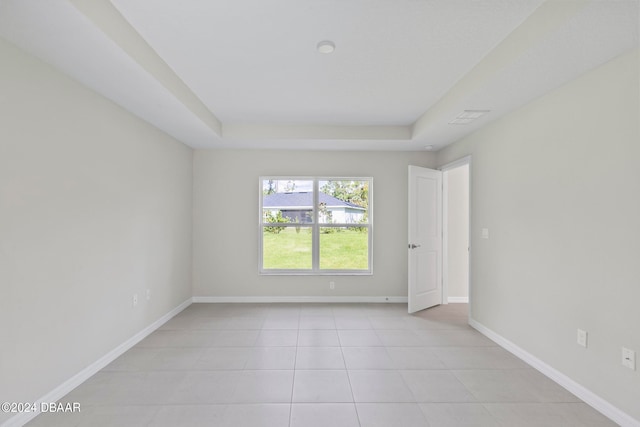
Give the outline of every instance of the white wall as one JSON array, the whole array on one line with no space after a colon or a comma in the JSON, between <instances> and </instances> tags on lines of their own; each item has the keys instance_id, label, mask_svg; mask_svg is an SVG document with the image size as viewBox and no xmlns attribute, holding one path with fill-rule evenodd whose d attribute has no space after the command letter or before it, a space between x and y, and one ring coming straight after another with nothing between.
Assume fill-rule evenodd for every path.
<instances>
[{"instance_id":1,"label":"white wall","mask_svg":"<svg viewBox=\"0 0 640 427\"><path fill-rule=\"evenodd\" d=\"M460 301L468 298L469 232L469 164L461 166L445 171L447 182L447 209L447 285L447 295L455 301Z\"/></svg>"},{"instance_id":2,"label":"white wall","mask_svg":"<svg viewBox=\"0 0 640 427\"><path fill-rule=\"evenodd\" d=\"M627 346L640 354L640 205L639 55L637 50L613 60L503 118L438 153L438 164L445 164L467 155L472 154L471 307L473 318L640 421L640 370L632 371L621 366L621 346ZM576 345L576 328L589 331L589 347L585 349ZM480 239L481 227L489 227L490 239Z\"/></svg>"},{"instance_id":3,"label":"white wall","mask_svg":"<svg viewBox=\"0 0 640 427\"><path fill-rule=\"evenodd\" d=\"M194 245L193 296L407 296L407 193L408 165L433 166L434 154L425 152L306 152L298 151L220 150L212 151L196 150L194 156ZM259 177L268 175L319 176L373 176L373 276L259 276L258 271L258 218ZM337 285L331 292L327 283L333 279Z\"/></svg>"},{"instance_id":4,"label":"white wall","mask_svg":"<svg viewBox=\"0 0 640 427\"><path fill-rule=\"evenodd\" d=\"M51 68L0 39L0 229L0 396L2 401L27 402L40 398L190 297L192 151L188 148ZM133 293L140 294L139 306L132 308ZM144 296L147 288L151 289L152 299L147 302ZM7 414L0 414L0 423L8 418Z\"/></svg>"}]
</instances>

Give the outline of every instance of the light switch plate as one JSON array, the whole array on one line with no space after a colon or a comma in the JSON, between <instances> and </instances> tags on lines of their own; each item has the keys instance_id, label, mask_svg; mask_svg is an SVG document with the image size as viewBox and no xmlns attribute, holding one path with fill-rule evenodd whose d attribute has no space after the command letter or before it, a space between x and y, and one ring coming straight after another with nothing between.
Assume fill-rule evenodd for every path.
<instances>
[{"instance_id":1,"label":"light switch plate","mask_svg":"<svg viewBox=\"0 0 640 427\"><path fill-rule=\"evenodd\" d=\"M481 233L481 237L484 239L488 239L489 237L489 229L487 228L482 228Z\"/></svg>"},{"instance_id":2,"label":"light switch plate","mask_svg":"<svg viewBox=\"0 0 640 427\"><path fill-rule=\"evenodd\" d=\"M630 369L635 370L635 351L631 350L624 347L622 349L622 365Z\"/></svg>"},{"instance_id":3,"label":"light switch plate","mask_svg":"<svg viewBox=\"0 0 640 427\"><path fill-rule=\"evenodd\" d=\"M587 335L588 335L586 331L579 329L577 331L577 344L581 346L586 348L587 346Z\"/></svg>"}]
</instances>

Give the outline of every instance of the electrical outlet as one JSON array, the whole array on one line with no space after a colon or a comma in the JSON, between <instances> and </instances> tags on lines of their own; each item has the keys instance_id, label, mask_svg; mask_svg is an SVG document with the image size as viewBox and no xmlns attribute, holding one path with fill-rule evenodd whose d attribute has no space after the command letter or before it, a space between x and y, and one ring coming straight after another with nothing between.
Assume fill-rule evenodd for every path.
<instances>
[{"instance_id":1,"label":"electrical outlet","mask_svg":"<svg viewBox=\"0 0 640 427\"><path fill-rule=\"evenodd\" d=\"M588 335L586 331L579 329L577 331L577 344L586 348L587 346L587 335Z\"/></svg>"},{"instance_id":2,"label":"electrical outlet","mask_svg":"<svg viewBox=\"0 0 640 427\"><path fill-rule=\"evenodd\" d=\"M624 347L622 349L622 365L630 369L635 370L635 351L631 350Z\"/></svg>"},{"instance_id":3,"label":"electrical outlet","mask_svg":"<svg viewBox=\"0 0 640 427\"><path fill-rule=\"evenodd\" d=\"M149 300L151 299L151 291L150 289L146 289L146 299Z\"/></svg>"},{"instance_id":4,"label":"electrical outlet","mask_svg":"<svg viewBox=\"0 0 640 427\"><path fill-rule=\"evenodd\" d=\"M137 294L133 294L132 303L134 308L135 307L136 307L138 303L138 296Z\"/></svg>"},{"instance_id":5,"label":"electrical outlet","mask_svg":"<svg viewBox=\"0 0 640 427\"><path fill-rule=\"evenodd\" d=\"M334 290L335 288L335 283L334 281L330 281L329 284L329 288L330 290Z\"/></svg>"}]
</instances>

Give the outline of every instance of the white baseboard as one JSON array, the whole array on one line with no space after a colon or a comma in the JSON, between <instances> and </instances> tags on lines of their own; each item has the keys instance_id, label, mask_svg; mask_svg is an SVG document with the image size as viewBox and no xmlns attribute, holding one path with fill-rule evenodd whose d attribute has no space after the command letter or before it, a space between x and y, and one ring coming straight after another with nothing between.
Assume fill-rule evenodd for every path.
<instances>
[{"instance_id":1,"label":"white baseboard","mask_svg":"<svg viewBox=\"0 0 640 427\"><path fill-rule=\"evenodd\" d=\"M192 303L192 298L190 298L124 342L78 373L36 401L37 402L56 402L74 389L120 356L149 335ZM21 427L37 416L40 412L33 412L29 413L22 413L11 418L1 425L1 427Z\"/></svg>"},{"instance_id":2,"label":"white baseboard","mask_svg":"<svg viewBox=\"0 0 640 427\"><path fill-rule=\"evenodd\" d=\"M467 303L469 302L469 298L467 297L448 297L447 299L448 303Z\"/></svg>"},{"instance_id":3,"label":"white baseboard","mask_svg":"<svg viewBox=\"0 0 640 427\"><path fill-rule=\"evenodd\" d=\"M196 296L192 298L194 303L408 303L408 297L388 296L390 297L378 296Z\"/></svg>"},{"instance_id":4,"label":"white baseboard","mask_svg":"<svg viewBox=\"0 0 640 427\"><path fill-rule=\"evenodd\" d=\"M469 319L469 324L481 333L537 370L568 390L589 405L613 421L624 427L640 427L640 422L567 376L534 356L500 335L473 319Z\"/></svg>"}]
</instances>

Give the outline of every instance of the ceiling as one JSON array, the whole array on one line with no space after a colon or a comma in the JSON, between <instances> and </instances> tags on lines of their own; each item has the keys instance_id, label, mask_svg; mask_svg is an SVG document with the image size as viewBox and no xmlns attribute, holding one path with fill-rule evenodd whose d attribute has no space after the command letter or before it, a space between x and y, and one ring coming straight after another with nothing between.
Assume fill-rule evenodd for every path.
<instances>
[{"instance_id":1,"label":"ceiling","mask_svg":"<svg viewBox=\"0 0 640 427\"><path fill-rule=\"evenodd\" d=\"M0 0L0 35L191 147L362 150L437 150L618 55L639 46L640 0L262 0ZM487 114L467 125L449 123L465 110L491 110ZM332 54L319 53L315 46L322 40L332 40L336 47Z\"/></svg>"}]
</instances>

